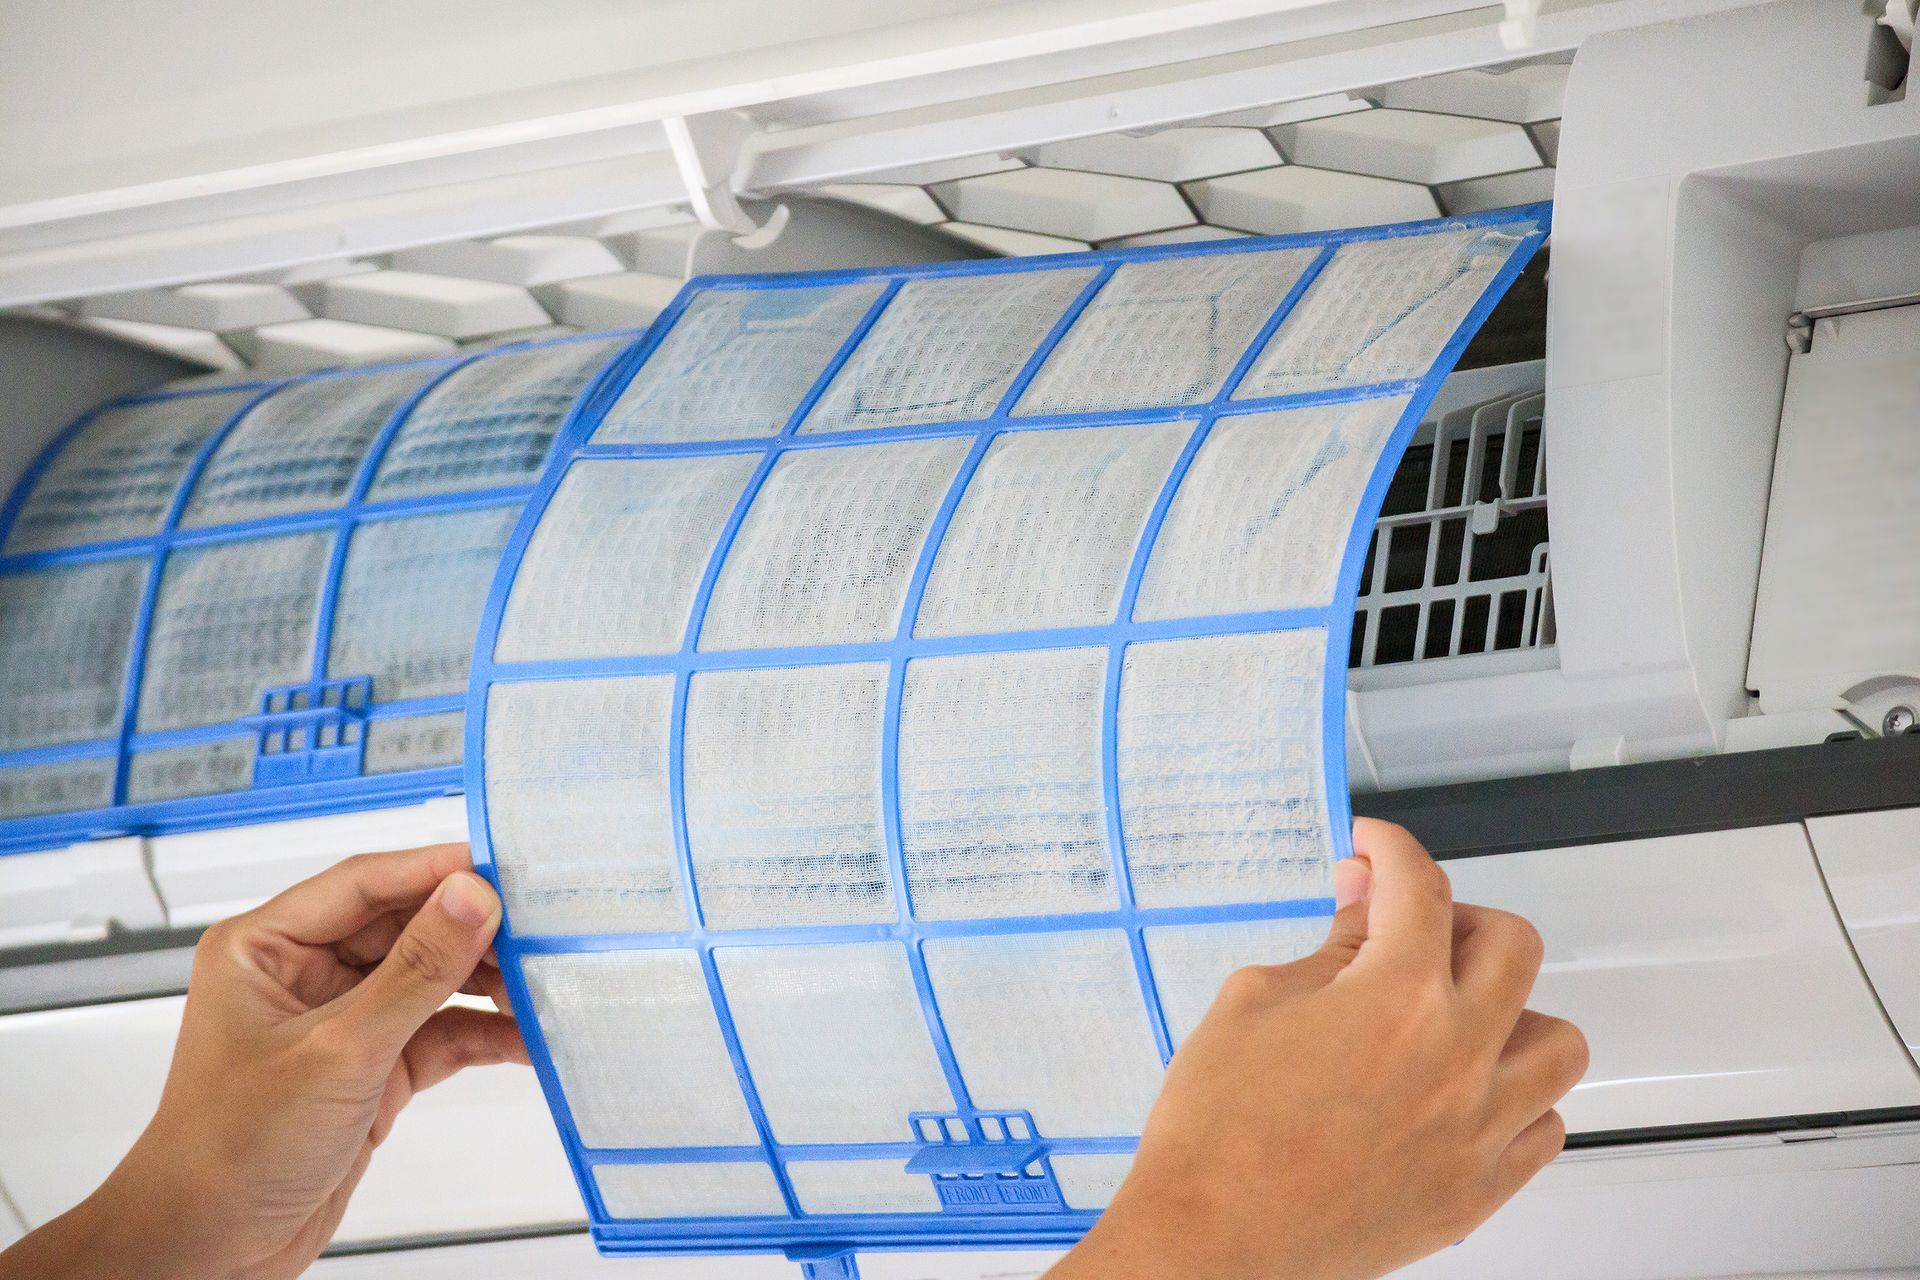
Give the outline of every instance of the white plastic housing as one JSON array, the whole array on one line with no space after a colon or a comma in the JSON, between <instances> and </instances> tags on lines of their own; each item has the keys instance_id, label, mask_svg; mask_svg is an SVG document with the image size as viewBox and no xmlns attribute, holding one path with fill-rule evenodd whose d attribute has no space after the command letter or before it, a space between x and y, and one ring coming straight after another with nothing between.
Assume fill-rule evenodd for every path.
<instances>
[{"instance_id":1,"label":"white plastic housing","mask_svg":"<svg viewBox=\"0 0 1920 1280\"><path fill-rule=\"evenodd\" d=\"M152 1116L170 1058L185 998L174 997L0 1017L0 1183L30 1228L42 1225L88 1195L117 1163ZM377 1153L335 1238L347 1243L459 1232L497 1231L573 1222L583 1218L575 1188L532 1071L511 1065L472 1069L414 1099Z\"/></svg>"},{"instance_id":2,"label":"white plastic housing","mask_svg":"<svg viewBox=\"0 0 1920 1280\"><path fill-rule=\"evenodd\" d=\"M1920 93L1891 102L1864 78L1874 19L1857 4L1826 0L1791 0L1593 37L1581 46L1568 84L1560 143L1550 300L1547 463L1553 486L1552 537L1561 672L1575 688L1640 685L1647 694L1614 710L1627 760L1713 749L1749 710L1746 662L1788 353L1785 320L1797 306L1895 293L1912 286L1915 256L1870 239L1920 222ZM1852 297L1812 297L1817 285Z\"/></svg>"},{"instance_id":3,"label":"white plastic housing","mask_svg":"<svg viewBox=\"0 0 1920 1280\"><path fill-rule=\"evenodd\" d=\"M1815 818L1806 824L1832 897L1857 954L1888 1017L1920 1060L1920 811L1906 810Z\"/></svg>"},{"instance_id":4,"label":"white plastic housing","mask_svg":"<svg viewBox=\"0 0 1920 1280\"><path fill-rule=\"evenodd\" d=\"M1588 1075L1560 1107L1571 1132L1581 1132L1920 1105L1920 1074L1884 1020L1830 907L1803 827L1790 825L1539 851L1448 862L1456 899L1515 911L1533 922L1546 940L1546 959L1529 1006L1574 1021L1588 1037L1592 1058Z\"/></svg>"},{"instance_id":5,"label":"white plastic housing","mask_svg":"<svg viewBox=\"0 0 1920 1280\"><path fill-rule=\"evenodd\" d=\"M281 891L354 854L464 841L467 836L465 800L454 795L414 805L283 822L215 829L151 839L153 880L165 904L168 924L178 929L205 926L258 905Z\"/></svg>"}]
</instances>

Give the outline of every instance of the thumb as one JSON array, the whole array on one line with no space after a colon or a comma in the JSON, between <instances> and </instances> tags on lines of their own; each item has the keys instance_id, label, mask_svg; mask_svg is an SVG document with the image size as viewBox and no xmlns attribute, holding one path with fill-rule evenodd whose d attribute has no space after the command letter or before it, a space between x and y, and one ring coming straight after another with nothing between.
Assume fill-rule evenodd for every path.
<instances>
[{"instance_id":1,"label":"thumb","mask_svg":"<svg viewBox=\"0 0 1920 1280\"><path fill-rule=\"evenodd\" d=\"M457 871L444 879L398 937L383 960L366 979L344 997L341 1014L362 1041L377 1052L397 1058L415 1032L466 982L491 944L501 917L501 903L489 884L471 871Z\"/></svg>"},{"instance_id":2,"label":"thumb","mask_svg":"<svg viewBox=\"0 0 1920 1280\"><path fill-rule=\"evenodd\" d=\"M1371 865L1363 855L1356 855L1336 863L1334 871L1336 909L1330 931L1320 950L1320 954L1331 957L1343 967L1357 955L1367 936L1372 877Z\"/></svg>"}]
</instances>

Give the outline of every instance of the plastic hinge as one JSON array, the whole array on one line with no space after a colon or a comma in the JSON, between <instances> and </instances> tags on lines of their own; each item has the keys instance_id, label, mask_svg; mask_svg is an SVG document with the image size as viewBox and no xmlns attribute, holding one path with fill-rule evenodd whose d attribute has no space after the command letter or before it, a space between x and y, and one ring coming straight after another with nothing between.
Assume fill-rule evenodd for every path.
<instances>
[{"instance_id":1,"label":"plastic hinge","mask_svg":"<svg viewBox=\"0 0 1920 1280\"><path fill-rule=\"evenodd\" d=\"M239 722L257 731L258 739L253 780L254 789L317 781L360 777L364 758L366 713L371 699L371 677L366 675L337 680L315 681L269 689L262 695L260 712Z\"/></svg>"},{"instance_id":2,"label":"plastic hinge","mask_svg":"<svg viewBox=\"0 0 1920 1280\"><path fill-rule=\"evenodd\" d=\"M945 1212L960 1213L1055 1212L1066 1208L1047 1159L1048 1147L1037 1132L1027 1112L915 1113L908 1118L915 1137L922 1147L907 1161L906 1172L930 1175Z\"/></svg>"}]
</instances>

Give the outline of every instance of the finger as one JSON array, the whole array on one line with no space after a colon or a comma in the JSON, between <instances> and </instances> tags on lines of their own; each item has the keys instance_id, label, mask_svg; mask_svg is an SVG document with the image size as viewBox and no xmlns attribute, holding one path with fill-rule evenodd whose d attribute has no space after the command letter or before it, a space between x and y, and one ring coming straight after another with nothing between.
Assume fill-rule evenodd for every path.
<instances>
[{"instance_id":1,"label":"finger","mask_svg":"<svg viewBox=\"0 0 1920 1280\"><path fill-rule=\"evenodd\" d=\"M415 1093L427 1089L467 1067L511 1062L526 1065L531 1061L515 1020L505 1015L455 1007L437 1011L408 1042L403 1055Z\"/></svg>"},{"instance_id":2,"label":"finger","mask_svg":"<svg viewBox=\"0 0 1920 1280\"><path fill-rule=\"evenodd\" d=\"M471 871L457 871L446 877L396 940L391 951L360 985L336 1003L335 1015L346 1023L348 1034L391 1062L416 1031L470 978L492 940L501 916L501 905L491 886Z\"/></svg>"},{"instance_id":3,"label":"finger","mask_svg":"<svg viewBox=\"0 0 1920 1280\"><path fill-rule=\"evenodd\" d=\"M1354 965L1381 963L1409 964L1443 974L1450 969L1452 914L1451 888L1445 873L1411 834L1392 824L1364 818L1355 820L1353 837L1356 856L1365 856L1371 873L1365 940Z\"/></svg>"},{"instance_id":4,"label":"finger","mask_svg":"<svg viewBox=\"0 0 1920 1280\"><path fill-rule=\"evenodd\" d=\"M1498 1161L1495 1177L1501 1204L1509 1199L1564 1150L1566 1132L1564 1120L1556 1110L1548 1110L1517 1135Z\"/></svg>"},{"instance_id":5,"label":"finger","mask_svg":"<svg viewBox=\"0 0 1920 1280\"><path fill-rule=\"evenodd\" d=\"M1343 969L1357 955L1367 935L1368 898L1371 888L1371 870L1364 856L1357 855L1337 863L1334 870L1336 911L1328 934L1315 956Z\"/></svg>"},{"instance_id":6,"label":"finger","mask_svg":"<svg viewBox=\"0 0 1920 1280\"><path fill-rule=\"evenodd\" d=\"M387 913L420 905L451 873L471 867L471 856L466 844L442 844L417 849L353 856L280 894L247 916L253 923L307 945L328 945L349 937Z\"/></svg>"},{"instance_id":7,"label":"finger","mask_svg":"<svg viewBox=\"0 0 1920 1280\"><path fill-rule=\"evenodd\" d=\"M347 937L333 944L333 952L344 964L363 969L376 965L388 952L415 912L411 908L388 912L376 918Z\"/></svg>"},{"instance_id":8,"label":"finger","mask_svg":"<svg viewBox=\"0 0 1920 1280\"><path fill-rule=\"evenodd\" d=\"M1468 1010L1496 1048L1507 1041L1532 991L1545 954L1541 935L1527 920L1511 913L1470 904L1456 904L1452 975Z\"/></svg>"},{"instance_id":9,"label":"finger","mask_svg":"<svg viewBox=\"0 0 1920 1280\"><path fill-rule=\"evenodd\" d=\"M1492 1121L1498 1132L1521 1133L1565 1097L1584 1075L1590 1060L1585 1036L1570 1022L1531 1010L1523 1011L1496 1065L1493 1080L1495 1111Z\"/></svg>"},{"instance_id":10,"label":"finger","mask_svg":"<svg viewBox=\"0 0 1920 1280\"><path fill-rule=\"evenodd\" d=\"M499 1011L512 1013L511 1001L504 978L499 971L483 963L476 968L461 990L464 994L484 997L490 1000Z\"/></svg>"}]
</instances>

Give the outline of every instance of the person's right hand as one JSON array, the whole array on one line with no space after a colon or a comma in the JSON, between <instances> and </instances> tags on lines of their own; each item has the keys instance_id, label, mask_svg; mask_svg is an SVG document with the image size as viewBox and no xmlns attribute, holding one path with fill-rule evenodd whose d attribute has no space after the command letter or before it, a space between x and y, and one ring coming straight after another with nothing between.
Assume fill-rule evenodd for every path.
<instances>
[{"instance_id":1,"label":"person's right hand","mask_svg":"<svg viewBox=\"0 0 1920 1280\"><path fill-rule=\"evenodd\" d=\"M1372 1280L1465 1237L1562 1150L1566 1129L1554 1106L1585 1073L1587 1045L1574 1025L1524 1009L1543 956L1541 938L1529 923L1508 913L1452 902L1448 877L1409 834L1398 827L1364 819L1355 823L1355 857L1336 868L1338 911L1322 949L1294 964L1245 968L1230 976L1209 1013L1174 1056L1130 1173L1107 1213L1048 1279Z\"/></svg>"}]
</instances>

